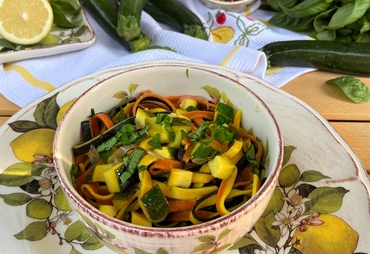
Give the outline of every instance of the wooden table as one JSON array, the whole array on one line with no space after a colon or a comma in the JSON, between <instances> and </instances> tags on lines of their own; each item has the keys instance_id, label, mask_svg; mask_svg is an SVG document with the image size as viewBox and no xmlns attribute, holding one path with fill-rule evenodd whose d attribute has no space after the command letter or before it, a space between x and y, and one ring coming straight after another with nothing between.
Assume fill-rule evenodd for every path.
<instances>
[{"instance_id":1,"label":"wooden table","mask_svg":"<svg viewBox=\"0 0 370 254\"><path fill-rule=\"evenodd\" d=\"M349 145L360 159L370 175L370 102L362 104L357 104L350 101L338 87L334 85L325 84L326 80L341 76L340 74L316 71L301 75L282 87L283 90L301 99L311 106L330 122L337 131ZM20 108L7 100L0 94L0 127L12 115L16 113ZM358 78L370 88L370 77L360 77Z\"/></svg>"}]
</instances>

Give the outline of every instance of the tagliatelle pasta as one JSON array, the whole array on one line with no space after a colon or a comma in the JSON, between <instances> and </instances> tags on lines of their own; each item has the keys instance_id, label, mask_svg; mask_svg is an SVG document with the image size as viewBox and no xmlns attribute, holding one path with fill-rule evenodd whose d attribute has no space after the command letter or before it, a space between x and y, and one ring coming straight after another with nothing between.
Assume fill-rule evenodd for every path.
<instances>
[{"instance_id":1,"label":"tagliatelle pasta","mask_svg":"<svg viewBox=\"0 0 370 254\"><path fill-rule=\"evenodd\" d=\"M230 102L210 101L202 97L189 95L164 97L148 90L142 92L135 98L129 98L110 112L93 112L89 118L81 122L83 137L81 142L74 145L75 161L71 172L77 190L90 204L106 214L121 220L144 226L168 227L185 226L202 223L227 214L244 203L257 192L263 181L264 170L262 161L264 148L257 137L245 130L241 125L242 109L234 110Z\"/></svg>"}]
</instances>

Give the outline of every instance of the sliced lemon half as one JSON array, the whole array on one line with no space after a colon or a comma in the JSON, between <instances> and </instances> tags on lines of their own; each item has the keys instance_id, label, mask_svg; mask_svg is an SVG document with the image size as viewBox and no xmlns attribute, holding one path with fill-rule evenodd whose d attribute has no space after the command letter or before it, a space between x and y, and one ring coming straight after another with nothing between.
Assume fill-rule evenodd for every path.
<instances>
[{"instance_id":1,"label":"sliced lemon half","mask_svg":"<svg viewBox=\"0 0 370 254\"><path fill-rule=\"evenodd\" d=\"M50 31L53 24L53 12L50 3L46 0L0 0L0 35L12 43L23 45L28 45L37 43L43 39Z\"/></svg>"}]
</instances>

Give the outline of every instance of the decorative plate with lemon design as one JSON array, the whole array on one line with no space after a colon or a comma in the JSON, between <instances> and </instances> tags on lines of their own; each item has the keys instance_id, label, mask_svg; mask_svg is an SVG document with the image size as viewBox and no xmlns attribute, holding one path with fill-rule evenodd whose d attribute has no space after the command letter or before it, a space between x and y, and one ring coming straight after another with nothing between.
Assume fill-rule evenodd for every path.
<instances>
[{"instance_id":1,"label":"decorative plate with lemon design","mask_svg":"<svg viewBox=\"0 0 370 254\"><path fill-rule=\"evenodd\" d=\"M351 149L325 119L302 101L250 75L212 65L187 63L205 69L211 69L245 84L266 102L277 118L284 137L285 149L283 168L272 199L262 216L250 232L237 243L226 251L219 248L218 243L222 235L210 235L199 238L199 246L191 253L289 254L346 253L370 253L369 231L370 227L370 182L365 170ZM51 157L51 149L54 131L59 120L74 98L99 81L132 67L132 65L105 70L71 82L32 103L12 117L0 130L1 159L0 164L0 226L3 232L0 243L2 253L112 253L78 221L68 205L60 188L55 174ZM143 65L164 65L170 61L153 61ZM102 237L110 237L109 233L96 228ZM171 253L167 250L159 249L156 253ZM137 253L146 253L137 249Z\"/></svg>"},{"instance_id":2,"label":"decorative plate with lemon design","mask_svg":"<svg viewBox=\"0 0 370 254\"><path fill-rule=\"evenodd\" d=\"M91 26L87 20L83 9L78 0L24 0L17 2L10 0L2 0L0 6L0 63L11 62L26 59L46 56L79 50L89 47L95 42L95 35Z\"/></svg>"}]
</instances>

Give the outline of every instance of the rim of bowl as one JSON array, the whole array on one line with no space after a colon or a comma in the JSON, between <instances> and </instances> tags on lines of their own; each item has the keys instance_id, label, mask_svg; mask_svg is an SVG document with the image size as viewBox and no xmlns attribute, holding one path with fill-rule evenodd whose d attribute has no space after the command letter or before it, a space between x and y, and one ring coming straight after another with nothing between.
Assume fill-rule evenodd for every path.
<instances>
[{"instance_id":1,"label":"rim of bowl","mask_svg":"<svg viewBox=\"0 0 370 254\"><path fill-rule=\"evenodd\" d=\"M252 90L233 78L216 72L207 68L208 64L200 64L194 63L190 64L182 61L169 61L165 62L157 61L149 61L139 64L135 64L120 72L100 80L86 90L79 96L75 100L62 118L57 128L53 145L53 159L60 184L66 196L67 195L81 208L92 217L106 225L111 224L117 224L116 229L125 229L129 228L141 232L145 231L155 233L161 232L168 233L176 233L194 231L198 231L206 226L211 227L228 221L234 216L254 208L255 203L260 197L265 195L267 189L272 188L271 183L276 182L282 167L283 155L283 139L279 125L273 113L263 100ZM279 144L277 160L271 173L256 194L239 207L227 214L215 219L200 224L181 227L166 228L148 227L141 226L126 222L107 215L101 212L90 204L81 196L77 192L70 181L63 174L59 169L59 160L63 160L56 155L58 140L63 138L59 136L60 130L63 126L64 119L68 116L72 108L79 102L81 98L89 95L92 91L98 87L103 86L106 81L127 72L156 67L185 67L211 73L212 74L228 80L250 93L267 110L268 114L271 119L276 131L278 144ZM251 81L258 82L258 77L250 76Z\"/></svg>"}]
</instances>

